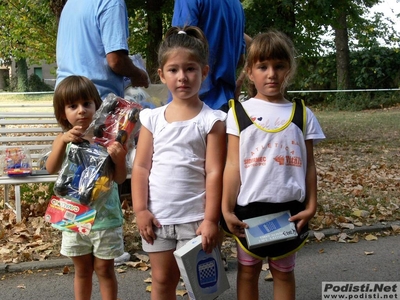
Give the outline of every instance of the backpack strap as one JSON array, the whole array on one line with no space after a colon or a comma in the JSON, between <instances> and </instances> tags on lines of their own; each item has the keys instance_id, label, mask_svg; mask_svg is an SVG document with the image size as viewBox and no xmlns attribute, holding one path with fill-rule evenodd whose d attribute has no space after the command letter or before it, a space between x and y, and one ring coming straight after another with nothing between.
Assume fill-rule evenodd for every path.
<instances>
[{"instance_id":1,"label":"backpack strap","mask_svg":"<svg viewBox=\"0 0 400 300\"><path fill-rule=\"evenodd\" d=\"M231 107L240 133L241 132L249 126L253 124L253 122L245 111L242 105L239 101L234 100L230 100L229 102L229 106Z\"/></svg>"},{"instance_id":2,"label":"backpack strap","mask_svg":"<svg viewBox=\"0 0 400 300\"><path fill-rule=\"evenodd\" d=\"M240 133L249 126L253 124L253 122L248 115L239 101L234 100L230 100L229 105L232 110ZM291 122L298 126L305 135L306 123L306 111L305 107L304 100L297 98L293 99L294 110L293 117Z\"/></svg>"},{"instance_id":3,"label":"backpack strap","mask_svg":"<svg viewBox=\"0 0 400 300\"><path fill-rule=\"evenodd\" d=\"M306 110L304 100L303 100L299 98L294 98L294 103L295 109L293 117L292 122L298 126L303 133L303 135L305 134L306 126Z\"/></svg>"}]
</instances>

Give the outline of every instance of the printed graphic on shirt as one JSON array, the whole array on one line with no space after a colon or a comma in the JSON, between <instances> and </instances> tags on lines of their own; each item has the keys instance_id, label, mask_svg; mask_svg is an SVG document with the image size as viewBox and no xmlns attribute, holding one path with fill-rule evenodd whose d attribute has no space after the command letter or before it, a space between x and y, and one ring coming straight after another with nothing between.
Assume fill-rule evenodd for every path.
<instances>
[{"instance_id":1,"label":"printed graphic on shirt","mask_svg":"<svg viewBox=\"0 0 400 300\"><path fill-rule=\"evenodd\" d=\"M299 144L297 141L292 141L290 145L286 145L278 143L270 143L266 145L261 145L255 148L251 153L251 157L244 159L244 168L255 167L259 167L266 166L267 162L267 156L269 157L267 152L273 149L282 149L282 152L286 152L286 155L281 154L273 156L273 160L280 166L285 166L302 167L303 163L301 157L296 155L295 147L297 148Z\"/></svg>"},{"instance_id":2,"label":"printed graphic on shirt","mask_svg":"<svg viewBox=\"0 0 400 300\"><path fill-rule=\"evenodd\" d=\"M279 117L277 117L275 121L271 121L270 119L266 119L261 116L251 116L250 119L259 126L266 129L276 129L281 127L286 124L288 120L286 119L282 119Z\"/></svg>"},{"instance_id":3,"label":"printed graphic on shirt","mask_svg":"<svg viewBox=\"0 0 400 300\"><path fill-rule=\"evenodd\" d=\"M287 156L279 155L274 158L275 161L279 163L279 165L283 165L290 166L300 167L302 166L302 162L301 157L295 156L285 155Z\"/></svg>"}]
</instances>

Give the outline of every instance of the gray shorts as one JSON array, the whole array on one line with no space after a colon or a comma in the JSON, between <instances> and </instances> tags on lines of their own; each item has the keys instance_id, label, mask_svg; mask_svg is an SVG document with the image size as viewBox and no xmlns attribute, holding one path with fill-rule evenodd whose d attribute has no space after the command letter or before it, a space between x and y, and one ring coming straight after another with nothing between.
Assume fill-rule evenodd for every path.
<instances>
[{"instance_id":1,"label":"gray shorts","mask_svg":"<svg viewBox=\"0 0 400 300\"><path fill-rule=\"evenodd\" d=\"M98 231L92 231L86 236L76 232L62 231L62 237L61 254L69 257L82 256L92 253L95 257L106 260L117 258L124 253L123 232L122 227L118 227L110 229Z\"/></svg>"},{"instance_id":2,"label":"gray shorts","mask_svg":"<svg viewBox=\"0 0 400 300\"><path fill-rule=\"evenodd\" d=\"M202 221L196 221L196 222L174 225L164 225L159 228L153 228L156 238L153 243L153 245L148 244L142 237L142 247L144 251L149 253L154 252L159 252L173 250L178 249L184 245L189 241L197 236L196 231L199 227Z\"/></svg>"}]
</instances>

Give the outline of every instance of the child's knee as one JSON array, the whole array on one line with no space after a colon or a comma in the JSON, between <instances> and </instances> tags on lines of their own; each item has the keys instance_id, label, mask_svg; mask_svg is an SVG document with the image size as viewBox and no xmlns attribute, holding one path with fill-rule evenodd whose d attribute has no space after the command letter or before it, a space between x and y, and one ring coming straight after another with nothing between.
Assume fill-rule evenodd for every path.
<instances>
[{"instance_id":1,"label":"child's knee","mask_svg":"<svg viewBox=\"0 0 400 300\"><path fill-rule=\"evenodd\" d=\"M104 277L110 277L114 276L115 272L114 265L114 261L112 260L97 260L95 263L94 267L95 273L96 271L97 276Z\"/></svg>"},{"instance_id":2,"label":"child's knee","mask_svg":"<svg viewBox=\"0 0 400 300\"><path fill-rule=\"evenodd\" d=\"M258 280L261 270L261 263L259 263L255 265L243 265L239 263L238 266L238 274L239 280L254 281L254 280L258 282Z\"/></svg>"},{"instance_id":3,"label":"child's knee","mask_svg":"<svg viewBox=\"0 0 400 300\"><path fill-rule=\"evenodd\" d=\"M274 280L278 280L284 282L290 282L294 281L295 277L294 275L294 271L285 272L275 269L274 268L270 266L270 270Z\"/></svg>"},{"instance_id":4,"label":"child's knee","mask_svg":"<svg viewBox=\"0 0 400 300\"><path fill-rule=\"evenodd\" d=\"M174 286L174 289L177 284L178 284L180 276L179 271L177 275L175 272L158 272L156 273L152 272L152 281L155 282L160 285L167 286Z\"/></svg>"},{"instance_id":5,"label":"child's knee","mask_svg":"<svg viewBox=\"0 0 400 300\"><path fill-rule=\"evenodd\" d=\"M269 259L268 261L270 268L281 272L285 272L285 273L293 271L295 267L296 254L295 253L286 257L276 260Z\"/></svg>"}]
</instances>

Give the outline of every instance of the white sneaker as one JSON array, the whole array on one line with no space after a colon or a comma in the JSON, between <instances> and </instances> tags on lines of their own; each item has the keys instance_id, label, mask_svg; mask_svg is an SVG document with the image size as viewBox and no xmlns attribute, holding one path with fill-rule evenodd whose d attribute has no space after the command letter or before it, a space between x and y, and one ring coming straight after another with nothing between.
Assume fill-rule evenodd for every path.
<instances>
[{"instance_id":1,"label":"white sneaker","mask_svg":"<svg viewBox=\"0 0 400 300\"><path fill-rule=\"evenodd\" d=\"M114 266L118 266L121 265L126 262L130 260L130 254L128 252L124 252L121 256L114 259Z\"/></svg>"}]
</instances>

